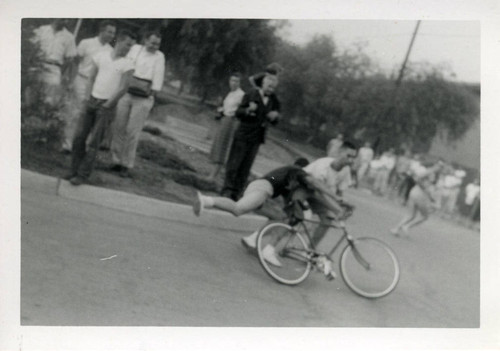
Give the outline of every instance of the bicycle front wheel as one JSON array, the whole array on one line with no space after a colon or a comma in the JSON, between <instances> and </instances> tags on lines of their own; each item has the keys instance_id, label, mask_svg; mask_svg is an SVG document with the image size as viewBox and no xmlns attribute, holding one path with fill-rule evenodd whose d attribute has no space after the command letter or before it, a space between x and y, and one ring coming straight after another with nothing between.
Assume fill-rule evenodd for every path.
<instances>
[{"instance_id":1,"label":"bicycle front wheel","mask_svg":"<svg viewBox=\"0 0 500 351\"><path fill-rule=\"evenodd\" d=\"M295 285L300 283L307 278L312 268L312 265L309 259L309 247L302 234L296 231L290 226L284 223L278 222L274 222L263 227L260 231L257 240L257 250L260 263L268 275L280 283L288 285Z\"/></svg>"},{"instance_id":2,"label":"bicycle front wheel","mask_svg":"<svg viewBox=\"0 0 500 351\"><path fill-rule=\"evenodd\" d=\"M342 252L340 262L340 271L344 281L348 287L358 295L368 298L379 298L387 295L395 289L400 277L400 270L398 261L396 256L390 247L380 240L373 238L358 238L349 243Z\"/></svg>"}]
</instances>

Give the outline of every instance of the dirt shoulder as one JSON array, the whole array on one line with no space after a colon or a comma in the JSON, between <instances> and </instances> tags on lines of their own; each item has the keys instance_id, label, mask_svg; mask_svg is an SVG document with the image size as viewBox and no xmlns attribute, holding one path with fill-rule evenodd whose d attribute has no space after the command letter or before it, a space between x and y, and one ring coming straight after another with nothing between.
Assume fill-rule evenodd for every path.
<instances>
[{"instance_id":1,"label":"dirt shoulder","mask_svg":"<svg viewBox=\"0 0 500 351\"><path fill-rule=\"evenodd\" d=\"M142 132L137 154L136 163L131 178L121 178L118 173L110 171L112 163L109 151L105 150L99 151L95 168L89 180L90 184L99 187L108 188L176 203L190 204L194 201L197 190L213 195L217 195L222 186L224 175L223 170L214 181L206 179L214 166L210 161L207 154L177 140L154 129L146 128ZM56 177L62 177L70 171L71 156L60 153L58 145L48 142L35 141L27 138L21 138L21 168ZM165 105L154 111L152 118L158 121L164 119L169 115L194 123L211 126L207 115L210 111L204 110L189 109L181 105ZM262 151L269 157L291 160L295 157L274 143L266 143ZM282 216L281 205L280 201L273 201L257 212L272 218L278 218Z\"/></svg>"}]
</instances>

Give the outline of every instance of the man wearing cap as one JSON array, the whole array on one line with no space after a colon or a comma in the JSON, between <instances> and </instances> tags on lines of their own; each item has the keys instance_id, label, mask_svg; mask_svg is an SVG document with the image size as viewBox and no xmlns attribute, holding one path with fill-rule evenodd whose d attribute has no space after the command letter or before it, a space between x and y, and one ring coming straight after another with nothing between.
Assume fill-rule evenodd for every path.
<instances>
[{"instance_id":1,"label":"man wearing cap","mask_svg":"<svg viewBox=\"0 0 500 351\"><path fill-rule=\"evenodd\" d=\"M236 130L226 166L226 176L221 194L236 201L240 196L245 186L252 166L260 146L265 140L265 134L269 124L276 125L280 116L280 104L274 92L278 83L278 76L267 73L262 82L262 87L255 89L244 95L242 102L236 112L236 116L241 122Z\"/></svg>"}]
</instances>

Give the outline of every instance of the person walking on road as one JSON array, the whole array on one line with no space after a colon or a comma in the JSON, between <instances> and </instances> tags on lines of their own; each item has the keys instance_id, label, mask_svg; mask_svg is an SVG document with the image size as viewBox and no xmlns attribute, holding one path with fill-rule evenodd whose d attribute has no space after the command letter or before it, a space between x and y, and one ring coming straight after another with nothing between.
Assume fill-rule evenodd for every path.
<instances>
[{"instance_id":1,"label":"person walking on road","mask_svg":"<svg viewBox=\"0 0 500 351\"><path fill-rule=\"evenodd\" d=\"M229 83L230 91L225 98L220 112L221 116L219 128L217 129L210 153L210 160L216 165L208 178L213 181L226 162L233 139L235 131L238 125L238 121L235 116L237 110L242 100L245 93L240 87L241 75L236 72L229 77Z\"/></svg>"},{"instance_id":2,"label":"person walking on road","mask_svg":"<svg viewBox=\"0 0 500 351\"><path fill-rule=\"evenodd\" d=\"M223 188L221 194L234 200L236 200L240 197L248 178L252 166L261 144L265 142L265 136L268 125L276 125L280 117L280 104L274 92L278 82L278 76L267 74L262 83L262 88L256 89L244 95L242 102L236 112L236 116L241 122L236 130L226 166L226 174Z\"/></svg>"},{"instance_id":3,"label":"person walking on road","mask_svg":"<svg viewBox=\"0 0 500 351\"><path fill-rule=\"evenodd\" d=\"M126 91L134 69L134 64L126 56L135 41L135 35L127 31L123 31L118 35L116 44L112 52L105 51L97 53L92 60L92 67L90 71L87 97L89 96L79 120L73 146L71 172L65 178L70 180L72 185L79 185L87 181L91 173L108 120L113 118L116 104Z\"/></svg>"},{"instance_id":4,"label":"person walking on road","mask_svg":"<svg viewBox=\"0 0 500 351\"><path fill-rule=\"evenodd\" d=\"M114 165L110 170L118 172L123 177L130 177L130 171L134 166L137 148L141 132L145 122L154 104L156 95L161 91L163 86L165 67L165 58L163 53L159 49L161 42L161 34L157 32L148 32L145 36L145 40L144 45L134 45L130 51L127 57L133 61L135 70L129 90L119 101L116 110L116 117L112 127L112 133L111 152Z\"/></svg>"},{"instance_id":5,"label":"person walking on road","mask_svg":"<svg viewBox=\"0 0 500 351\"><path fill-rule=\"evenodd\" d=\"M433 186L431 178L442 168L442 162L437 162L435 165L427 169L414 178L416 183L410 192L408 201L409 211L398 225L391 230L391 233L398 236L402 233L407 234L410 228L420 225L428 219L430 213L436 209L435 199L433 197Z\"/></svg>"}]
</instances>

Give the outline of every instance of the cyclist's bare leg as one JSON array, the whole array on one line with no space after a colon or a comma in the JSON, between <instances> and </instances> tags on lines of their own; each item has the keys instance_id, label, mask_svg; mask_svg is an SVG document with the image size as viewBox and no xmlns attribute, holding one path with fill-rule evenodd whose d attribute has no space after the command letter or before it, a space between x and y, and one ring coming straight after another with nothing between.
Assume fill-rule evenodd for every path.
<instances>
[{"instance_id":1,"label":"cyclist's bare leg","mask_svg":"<svg viewBox=\"0 0 500 351\"><path fill-rule=\"evenodd\" d=\"M310 206L312 212L319 216L320 224L316 228L313 233L312 238L312 244L317 247L327 232L331 221L331 219L327 217L335 217L336 212L330 211L329 209L327 200L324 197L316 195L307 199Z\"/></svg>"},{"instance_id":2,"label":"cyclist's bare leg","mask_svg":"<svg viewBox=\"0 0 500 351\"><path fill-rule=\"evenodd\" d=\"M330 220L325 212L320 212L322 213L317 213L319 217L320 221L320 223L315 230L312 236L312 239L313 247L317 247L322 240L323 238L326 234L329 228Z\"/></svg>"},{"instance_id":3,"label":"cyclist's bare leg","mask_svg":"<svg viewBox=\"0 0 500 351\"><path fill-rule=\"evenodd\" d=\"M266 201L269 196L268 194L262 191L256 191L249 193L245 194L241 199L236 202L228 198L222 197L213 197L213 207L231 213L235 216L239 216L250 212L260 207Z\"/></svg>"}]
</instances>

